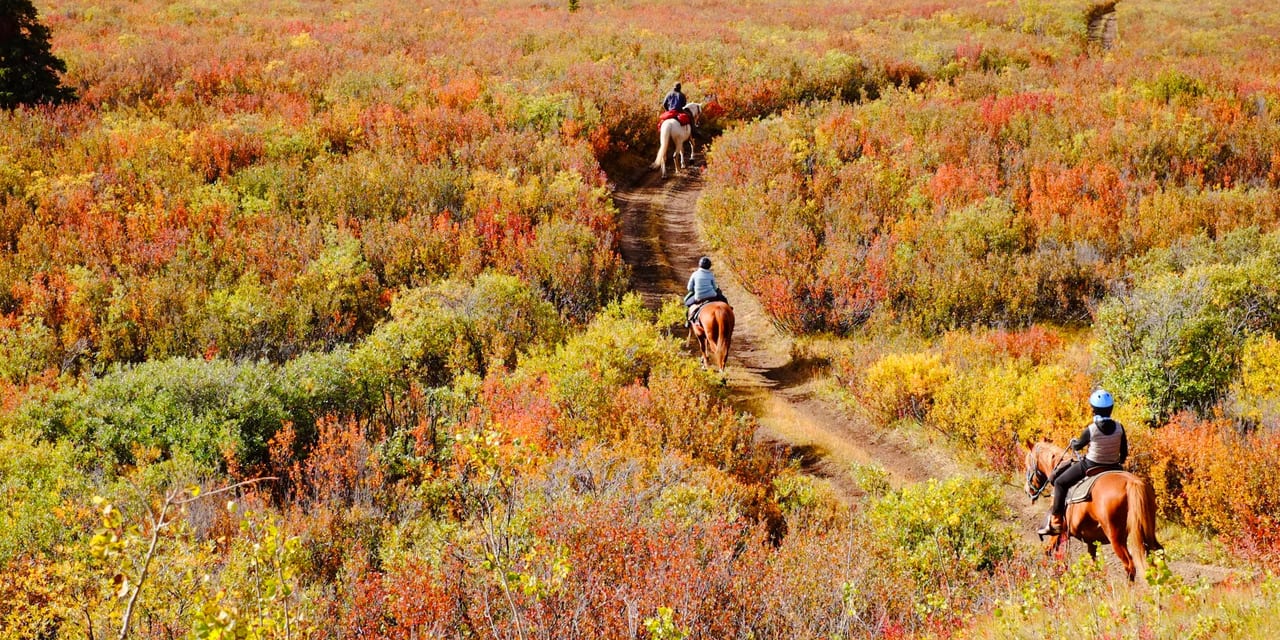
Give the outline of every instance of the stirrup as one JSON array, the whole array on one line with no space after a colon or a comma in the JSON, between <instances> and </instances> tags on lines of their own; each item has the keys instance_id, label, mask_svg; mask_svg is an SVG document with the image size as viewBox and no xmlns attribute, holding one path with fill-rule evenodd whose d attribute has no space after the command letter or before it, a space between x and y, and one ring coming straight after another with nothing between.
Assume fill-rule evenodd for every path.
<instances>
[{"instance_id":1,"label":"stirrup","mask_svg":"<svg viewBox=\"0 0 1280 640\"><path fill-rule=\"evenodd\" d=\"M1035 532L1042 537L1061 534L1061 525L1055 527L1052 514L1046 517L1046 521L1043 527Z\"/></svg>"}]
</instances>

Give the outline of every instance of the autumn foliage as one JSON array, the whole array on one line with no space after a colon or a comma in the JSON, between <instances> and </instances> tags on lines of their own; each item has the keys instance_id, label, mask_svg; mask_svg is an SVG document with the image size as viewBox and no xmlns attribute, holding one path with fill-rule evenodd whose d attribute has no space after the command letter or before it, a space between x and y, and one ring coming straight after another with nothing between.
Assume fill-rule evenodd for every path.
<instances>
[{"instance_id":1,"label":"autumn foliage","mask_svg":"<svg viewBox=\"0 0 1280 640\"><path fill-rule=\"evenodd\" d=\"M1116 389L1142 472L1156 484L1162 516L1224 541L1240 561L1275 566L1275 477L1280 409L1276 239L1280 94L1272 13L1239 0L1209 10L1182 0L1128 14L1121 44L1105 56L1086 46L1081 3L751 0L737 3L532 2L106 2L50 0L38 8L77 101L0 112L0 636L47 638L891 638L980 636L987 617L1012 611L1032 621L1044 593L1059 613L1079 610L1087 568L1064 573L1018 543L998 478L1018 470L1020 441L1074 436L1087 417L1081 400L1100 381ZM675 80L696 100L717 99L698 214L706 237L779 325L795 333L831 333L844 340L830 367L861 420L939 435L977 469L969 476L891 488L885 470L863 467L865 495L846 496L801 466L632 294L619 250L623 227L611 197L636 155L651 151L658 99ZM1246 630L1275 617L1275 584L1262 579L1205 595L1187 587L1178 602L1140 601L1121 617L1135 637Z\"/></svg>"}]
</instances>

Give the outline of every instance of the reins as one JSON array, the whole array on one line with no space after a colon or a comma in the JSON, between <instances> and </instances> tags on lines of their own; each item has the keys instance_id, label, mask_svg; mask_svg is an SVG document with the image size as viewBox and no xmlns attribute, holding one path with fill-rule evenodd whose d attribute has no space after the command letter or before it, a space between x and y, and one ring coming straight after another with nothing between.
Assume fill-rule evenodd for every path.
<instances>
[{"instance_id":1,"label":"reins","mask_svg":"<svg viewBox=\"0 0 1280 640\"><path fill-rule=\"evenodd\" d=\"M1034 470L1028 470L1026 476L1026 482L1028 487L1032 486L1033 482L1039 480L1041 484L1031 495L1030 493L1032 503L1042 496L1047 488L1050 484L1048 475L1045 471L1041 470L1037 464ZM1067 454L1068 450L1064 450L1053 458L1052 462L1049 466L1050 472L1058 467ZM1037 463L1040 458L1036 456Z\"/></svg>"}]
</instances>

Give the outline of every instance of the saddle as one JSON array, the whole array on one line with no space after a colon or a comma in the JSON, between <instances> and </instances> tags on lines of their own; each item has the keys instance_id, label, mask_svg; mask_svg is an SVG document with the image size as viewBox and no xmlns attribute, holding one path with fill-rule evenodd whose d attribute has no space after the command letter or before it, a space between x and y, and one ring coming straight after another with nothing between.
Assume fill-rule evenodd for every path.
<instances>
[{"instance_id":1,"label":"saddle","mask_svg":"<svg viewBox=\"0 0 1280 640\"><path fill-rule=\"evenodd\" d=\"M1086 477L1068 490L1066 502L1068 504L1087 502L1091 500L1091 489L1098 478L1108 474L1122 472L1123 470L1117 466L1109 465L1105 465L1089 469L1086 473Z\"/></svg>"},{"instance_id":2,"label":"saddle","mask_svg":"<svg viewBox=\"0 0 1280 640\"><path fill-rule=\"evenodd\" d=\"M661 128L663 121L674 118L682 125L689 125L691 121L689 114L683 110L669 110L661 113L659 120L659 128Z\"/></svg>"},{"instance_id":3,"label":"saddle","mask_svg":"<svg viewBox=\"0 0 1280 640\"><path fill-rule=\"evenodd\" d=\"M690 325L695 324L701 325L699 318L699 313L702 307L706 305L709 301L702 301L691 305L688 309L687 320Z\"/></svg>"}]
</instances>

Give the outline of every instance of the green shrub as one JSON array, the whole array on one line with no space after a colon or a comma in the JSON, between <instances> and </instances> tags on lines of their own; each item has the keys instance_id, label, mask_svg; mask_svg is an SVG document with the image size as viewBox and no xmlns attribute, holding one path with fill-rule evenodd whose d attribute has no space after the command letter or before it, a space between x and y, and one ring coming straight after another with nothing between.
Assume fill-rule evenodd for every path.
<instances>
[{"instance_id":1,"label":"green shrub","mask_svg":"<svg viewBox=\"0 0 1280 640\"><path fill-rule=\"evenodd\" d=\"M0 566L4 566L18 555L47 553L57 544L66 542L77 532L67 519L71 514L61 511L65 505L82 502L87 498L89 477L80 470L81 459L68 443L29 442L21 435L0 437L0 495L5 503L0 508Z\"/></svg>"},{"instance_id":2,"label":"green shrub","mask_svg":"<svg viewBox=\"0 0 1280 640\"><path fill-rule=\"evenodd\" d=\"M61 389L46 400L34 399L19 409L18 423L32 426L49 441L64 438L121 464L182 451L204 466L217 467L229 460L248 464L265 460L269 440L285 422L293 423L303 439L310 437L317 419L333 410L353 411L371 401L358 394L369 386L351 378L346 365L349 357L345 349L326 354L311 354L282 367L263 362L238 364L223 360L170 359L117 368L77 386Z\"/></svg>"},{"instance_id":3,"label":"green shrub","mask_svg":"<svg viewBox=\"0 0 1280 640\"><path fill-rule=\"evenodd\" d=\"M381 381L390 387L404 389L412 382L428 387L444 386L458 374L469 373L483 376L490 367L514 367L518 353L535 345L555 342L563 332L561 321L554 308L515 277L486 272L469 285L454 280L403 292L392 303L391 320L378 327L353 352L353 370Z\"/></svg>"},{"instance_id":4,"label":"green shrub","mask_svg":"<svg viewBox=\"0 0 1280 640\"><path fill-rule=\"evenodd\" d=\"M964 597L963 585L973 585L980 575L991 572L1014 551L1015 533L1002 521L1008 514L999 487L989 480L977 478L953 478L942 481L930 480L888 495L874 504L866 515L875 545L874 554L891 569L914 581L918 600L926 609L945 609Z\"/></svg>"},{"instance_id":5,"label":"green shrub","mask_svg":"<svg viewBox=\"0 0 1280 640\"><path fill-rule=\"evenodd\" d=\"M224 361L204 361L179 358L120 368L80 386L65 389L53 395L45 405L28 405L24 418L33 421L49 440L64 437L121 463L133 462L147 448L166 455L176 448L185 451L204 464L217 465L227 456L255 458L265 452L266 441L289 416L272 392L271 366L255 364L237 365Z\"/></svg>"},{"instance_id":6,"label":"green shrub","mask_svg":"<svg viewBox=\"0 0 1280 640\"><path fill-rule=\"evenodd\" d=\"M29 318L24 318L15 326L0 327L0 379L19 384L26 382L30 376L36 375L57 364L58 348L56 337L40 318Z\"/></svg>"},{"instance_id":7,"label":"green shrub","mask_svg":"<svg viewBox=\"0 0 1280 640\"><path fill-rule=\"evenodd\" d=\"M1205 412L1221 399L1239 372L1244 343L1249 336L1260 333L1274 334L1280 327L1280 235L1260 235L1255 230L1241 230L1214 242L1203 239L1150 253L1139 263L1134 289L1103 304L1097 315L1095 352L1104 371L1106 382L1120 393L1142 398L1149 409L1148 421L1159 422L1182 408Z\"/></svg>"},{"instance_id":8,"label":"green shrub","mask_svg":"<svg viewBox=\"0 0 1280 640\"><path fill-rule=\"evenodd\" d=\"M674 341L660 336L650 325L650 313L644 309L638 296L630 293L620 301L605 308L582 333L571 338L554 350L536 355L521 368L522 375L546 376L551 384L552 396L572 417L587 418L601 416L610 402L614 391L634 381L646 379L658 363L679 357L679 350Z\"/></svg>"}]
</instances>

